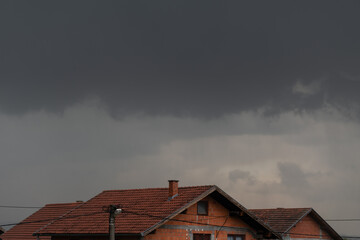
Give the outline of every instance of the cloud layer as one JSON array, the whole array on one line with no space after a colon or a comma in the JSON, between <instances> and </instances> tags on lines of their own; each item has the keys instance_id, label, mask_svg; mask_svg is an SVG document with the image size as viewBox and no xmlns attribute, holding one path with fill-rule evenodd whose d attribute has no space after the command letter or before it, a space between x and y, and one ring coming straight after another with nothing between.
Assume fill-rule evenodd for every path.
<instances>
[{"instance_id":1,"label":"cloud layer","mask_svg":"<svg viewBox=\"0 0 360 240\"><path fill-rule=\"evenodd\" d=\"M71 2L64 1L56 2L39 1L4 1L0 3L0 27L3 31L0 41L0 110L13 114L21 114L33 111L61 112L75 103L94 97L100 98L112 114L122 116L139 112L154 114L211 117L249 111L269 105L275 113L295 109L320 109L325 101L344 107L360 101L358 91L360 87L359 74L360 51L358 47L360 33L353 30L358 28L360 4L356 1L318 1L314 3L281 1L275 2L262 1L228 2L207 1L191 2L176 1L171 3L161 0L154 3L136 3L132 1L106 2L91 0ZM321 78L321 85L316 83Z\"/></svg>"},{"instance_id":2,"label":"cloud layer","mask_svg":"<svg viewBox=\"0 0 360 240\"><path fill-rule=\"evenodd\" d=\"M288 111L274 117L264 115L262 110L245 112L208 120L195 118L184 118L165 116L132 115L121 119L113 119L98 101L81 103L67 109L62 115L40 111L20 116L0 114L2 166L0 174L2 201L18 205L41 205L47 203L86 200L104 189L114 189L143 187L166 186L167 179L178 178L181 185L217 184L247 207L252 208L279 207L313 207L326 218L357 217L360 213L358 206L360 195L358 188L360 166L357 154L360 144L360 130L358 122L351 120L332 108L322 109L312 113ZM0 222L16 221L15 216L5 215ZM347 225L337 229L345 234L351 228ZM346 198L346 205L342 204Z\"/></svg>"}]
</instances>

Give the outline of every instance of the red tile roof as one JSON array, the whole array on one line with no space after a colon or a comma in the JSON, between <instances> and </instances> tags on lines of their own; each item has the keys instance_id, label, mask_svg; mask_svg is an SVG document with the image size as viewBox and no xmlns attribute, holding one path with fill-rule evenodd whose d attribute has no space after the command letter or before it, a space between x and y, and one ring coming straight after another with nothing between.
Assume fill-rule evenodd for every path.
<instances>
[{"instance_id":1,"label":"red tile roof","mask_svg":"<svg viewBox=\"0 0 360 240\"><path fill-rule=\"evenodd\" d=\"M31 235L45 225L57 218L68 212L72 209L81 204L83 204L82 203L77 203L52 204L48 204L39 210L34 213L19 224L13 227L0 236L4 240L25 240L29 239L33 240L37 237ZM45 237L47 238L42 237L42 239L50 239L50 237Z\"/></svg>"},{"instance_id":2,"label":"red tile roof","mask_svg":"<svg viewBox=\"0 0 360 240\"><path fill-rule=\"evenodd\" d=\"M250 209L249 211L252 213L261 220L267 224L276 232L281 233L285 233L300 220L312 210L311 208L278 208L274 209Z\"/></svg>"},{"instance_id":3,"label":"red tile roof","mask_svg":"<svg viewBox=\"0 0 360 240\"><path fill-rule=\"evenodd\" d=\"M325 230L329 233L332 238L336 240L342 240L342 237L312 208L279 208L275 209L251 209L248 211L252 213L262 221L270 226L274 231L283 235L287 233L302 219L306 216L309 215Z\"/></svg>"},{"instance_id":4,"label":"red tile roof","mask_svg":"<svg viewBox=\"0 0 360 240\"><path fill-rule=\"evenodd\" d=\"M178 187L178 196L168 201L168 188L152 188L144 189L116 190L104 191L60 219L50 224L38 233L46 235L51 234L107 234L109 230L108 222L110 214L104 211L104 207L111 205L115 205L119 204L124 211L116 217L116 224L115 228L116 233L125 234L140 234L165 220L170 216L199 197L215 189L217 186L198 186L194 187Z\"/></svg>"}]
</instances>

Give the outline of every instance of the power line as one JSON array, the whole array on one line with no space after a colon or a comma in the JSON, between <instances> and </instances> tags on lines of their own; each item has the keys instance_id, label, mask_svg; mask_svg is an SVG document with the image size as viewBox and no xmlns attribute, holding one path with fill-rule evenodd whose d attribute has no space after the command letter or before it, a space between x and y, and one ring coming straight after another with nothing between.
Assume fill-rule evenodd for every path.
<instances>
[{"instance_id":1,"label":"power line","mask_svg":"<svg viewBox=\"0 0 360 240\"><path fill-rule=\"evenodd\" d=\"M262 221L285 220L297 220L301 218L299 217L272 217L266 218L258 217L255 215L256 218L262 220ZM326 221L360 221L360 218L345 218L343 219L323 219Z\"/></svg>"},{"instance_id":2,"label":"power line","mask_svg":"<svg viewBox=\"0 0 360 240\"><path fill-rule=\"evenodd\" d=\"M17 206L5 205L7 206L3 205L0 205L0 208L19 208L23 209L27 208L32 209L39 209L43 207L28 206Z\"/></svg>"},{"instance_id":3,"label":"power line","mask_svg":"<svg viewBox=\"0 0 360 240\"><path fill-rule=\"evenodd\" d=\"M299 235L304 236L319 237L323 237L324 235L311 234L299 233L291 233L275 232L277 233L287 235ZM360 238L360 236L341 236L344 238Z\"/></svg>"},{"instance_id":4,"label":"power line","mask_svg":"<svg viewBox=\"0 0 360 240\"><path fill-rule=\"evenodd\" d=\"M6 205L0 205L0 208L9 208L28 209L39 209L43 207L33 206L24 206ZM270 217L265 220L285 220L283 219L290 220L297 220L300 218L296 217L285 217L287 218L281 217ZM325 219L325 221L360 221L360 218L353 218L351 219ZM51 208L64 208L61 206L51 206ZM213 216L213 218L220 217L226 217L226 215L221 215L223 216ZM264 221L264 219L260 218L257 218L263 221ZM187 214L190 215L197 215L195 214ZM141 210L146 210L144 209L138 209ZM256 216L254 213L253 216L254 214L256 218Z\"/></svg>"},{"instance_id":5,"label":"power line","mask_svg":"<svg viewBox=\"0 0 360 240\"><path fill-rule=\"evenodd\" d=\"M156 216L154 215L143 213L138 213L131 211L122 209L125 214L127 212L136 215L143 215L151 217L164 219L167 220L181 222L197 224L207 226L219 227L220 229L224 227L224 226L212 224L205 223L199 222L190 221L186 220L174 219L167 217ZM280 232L276 232L274 233L282 234L295 235L299 235L315 237L323 237L320 235L313 234L297 233L290 233ZM345 238L360 238L360 236L351 236L347 237ZM229 226L225 226L228 228L232 228L237 229L237 227ZM203 219L206 220L208 219Z\"/></svg>"},{"instance_id":6,"label":"power line","mask_svg":"<svg viewBox=\"0 0 360 240\"><path fill-rule=\"evenodd\" d=\"M0 208L8 208L31 209L39 209L44 207L34 206L28 206L10 205L0 205ZM298 220L300 218L296 217L269 217L271 218L266 218L266 220ZM326 221L360 221L360 218L350 218L348 219L323 219ZM227 215L221 215L217 216L212 216L213 218L220 217L226 217ZM63 206L51 206L51 208L63 208ZM260 217L257 217L256 214L251 214L263 221L265 220ZM192 215L196 216L196 214L186 214L188 215ZM137 209L139 210L143 210L145 211L147 209ZM48 205L52 205L54 204L50 204ZM58 203L61 204L63 203ZM66 204L65 202L64 204ZM54 205L56 205L55 203Z\"/></svg>"},{"instance_id":7,"label":"power line","mask_svg":"<svg viewBox=\"0 0 360 240\"><path fill-rule=\"evenodd\" d=\"M224 225L220 225L205 223L198 220L199 221L191 221L187 220L175 219L168 217L158 216L141 212L141 213L124 209L123 208L123 213L125 214L127 213L136 215L141 216L147 216L153 218L157 218L163 220L168 220L180 222L189 223L207 226L219 227L220 229L224 227ZM5 224L0 225L2 227L27 224L43 222L47 222L60 220L80 217L85 216L90 216L104 213L103 209L102 211L85 214L65 216L64 215L60 217L54 218L45 219L41 220L24 222ZM299 235L315 237L321 237L320 235L300 233L293 233L275 232L279 234ZM360 221L360 219L329 219L325 221ZM38 208L40 207L18 206L0 206L0 207L19 208ZM347 236L343 238L360 238L360 236ZM215 218L224 217L228 217L226 216L214 216L213 219ZM228 226L226 227L231 228L236 228L238 227ZM204 219L205 222L209 219Z\"/></svg>"},{"instance_id":8,"label":"power line","mask_svg":"<svg viewBox=\"0 0 360 240\"><path fill-rule=\"evenodd\" d=\"M360 219L326 219L328 220L324 220L327 221L360 221Z\"/></svg>"},{"instance_id":9,"label":"power line","mask_svg":"<svg viewBox=\"0 0 360 240\"><path fill-rule=\"evenodd\" d=\"M85 216L89 216L98 214L103 213L105 213L102 211L100 212L96 212L85 214L77 215L65 216L61 216L56 218L52 218L39 220L34 221L22 222L6 224L1 224L0 226L2 227L18 225L28 224L35 223L44 222L55 221L65 219L75 218Z\"/></svg>"}]
</instances>

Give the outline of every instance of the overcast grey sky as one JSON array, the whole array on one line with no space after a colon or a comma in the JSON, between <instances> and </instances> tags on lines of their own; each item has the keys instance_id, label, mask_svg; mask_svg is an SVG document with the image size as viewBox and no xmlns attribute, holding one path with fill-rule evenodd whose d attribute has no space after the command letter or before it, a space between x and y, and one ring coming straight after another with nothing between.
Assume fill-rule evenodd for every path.
<instances>
[{"instance_id":1,"label":"overcast grey sky","mask_svg":"<svg viewBox=\"0 0 360 240\"><path fill-rule=\"evenodd\" d=\"M86 200L105 189L112 189L167 186L167 179L180 179L180 185L216 184L248 208L285 207L314 207L325 219L360 218L360 164L358 152L360 148L360 44L360 1L95 1L0 1L0 188L1 194L0 205L40 206L47 203ZM0 224L19 221L33 210L0 209ZM360 236L359 222L331 223L339 233Z\"/></svg>"}]
</instances>

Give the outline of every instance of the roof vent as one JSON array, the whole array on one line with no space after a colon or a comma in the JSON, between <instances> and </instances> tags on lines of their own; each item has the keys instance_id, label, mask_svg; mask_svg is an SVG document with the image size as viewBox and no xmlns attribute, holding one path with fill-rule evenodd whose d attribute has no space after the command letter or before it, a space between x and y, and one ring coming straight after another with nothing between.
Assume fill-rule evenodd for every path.
<instances>
[{"instance_id":1,"label":"roof vent","mask_svg":"<svg viewBox=\"0 0 360 240\"><path fill-rule=\"evenodd\" d=\"M177 196L178 194L178 184L179 180L168 180L169 184L169 192L168 199L170 200Z\"/></svg>"}]
</instances>

